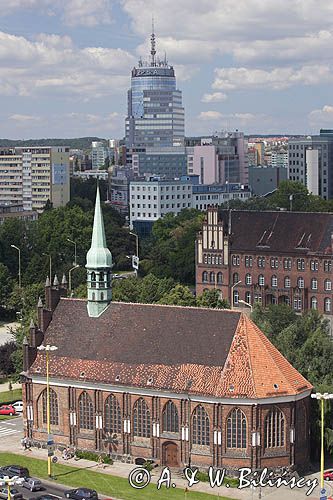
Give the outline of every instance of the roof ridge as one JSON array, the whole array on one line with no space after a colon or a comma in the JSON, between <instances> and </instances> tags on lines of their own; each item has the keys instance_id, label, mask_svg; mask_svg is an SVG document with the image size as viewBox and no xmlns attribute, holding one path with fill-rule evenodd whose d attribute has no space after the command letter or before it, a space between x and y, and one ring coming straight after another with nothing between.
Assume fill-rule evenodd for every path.
<instances>
[{"instance_id":1,"label":"roof ridge","mask_svg":"<svg viewBox=\"0 0 333 500\"><path fill-rule=\"evenodd\" d=\"M254 391L257 398L257 390L254 378L254 375L252 363L252 359L250 353L250 345L248 337L247 330L246 326L248 317L245 313L242 313L242 318L244 329L245 329L246 341L248 349L247 350L249 354L249 361L251 374L253 387L254 387ZM236 332L238 328L239 327L237 327Z\"/></svg>"},{"instance_id":2,"label":"roof ridge","mask_svg":"<svg viewBox=\"0 0 333 500\"><path fill-rule=\"evenodd\" d=\"M119 301L111 300L110 306L112 303L119 304L149 306L168 307L172 308L185 309L204 310L224 312L236 314L241 314L241 312L233 309L221 308L214 308L194 306L188 306L168 304L151 303L135 302ZM65 297L61 297L61 300L72 301L83 301L87 302L87 299Z\"/></svg>"}]
</instances>

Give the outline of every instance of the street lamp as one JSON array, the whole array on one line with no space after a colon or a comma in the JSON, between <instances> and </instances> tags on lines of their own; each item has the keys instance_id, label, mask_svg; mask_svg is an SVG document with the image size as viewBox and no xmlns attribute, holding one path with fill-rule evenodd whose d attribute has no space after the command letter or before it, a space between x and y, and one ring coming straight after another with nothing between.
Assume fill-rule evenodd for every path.
<instances>
[{"instance_id":1,"label":"street lamp","mask_svg":"<svg viewBox=\"0 0 333 500\"><path fill-rule=\"evenodd\" d=\"M188 467L191 468L191 409L190 404L191 402L190 395L189 391L193 384L192 380L188 380L186 385L188 404Z\"/></svg>"},{"instance_id":2,"label":"street lamp","mask_svg":"<svg viewBox=\"0 0 333 500\"><path fill-rule=\"evenodd\" d=\"M59 348L55 346L47 344L47 346L41 345L36 348L41 351L46 351L46 375L47 397L47 428L48 438L47 442L50 447L53 443L53 440L51 435L50 422L50 395L49 372L49 353L57 350ZM48 476L52 478L51 471L51 457L48 449Z\"/></svg>"},{"instance_id":3,"label":"street lamp","mask_svg":"<svg viewBox=\"0 0 333 500\"><path fill-rule=\"evenodd\" d=\"M72 281L71 274L72 276L72 271L81 266L77 265L79 264L75 264L69 271L69 286L70 298L72 295Z\"/></svg>"},{"instance_id":4,"label":"street lamp","mask_svg":"<svg viewBox=\"0 0 333 500\"><path fill-rule=\"evenodd\" d=\"M234 288L243 281L240 280L238 281L234 284L232 285L231 290L231 310L233 309L234 305L234 300L233 298Z\"/></svg>"},{"instance_id":5,"label":"street lamp","mask_svg":"<svg viewBox=\"0 0 333 500\"><path fill-rule=\"evenodd\" d=\"M253 310L253 306L249 303L243 300L239 299L238 302L243 304L249 307L251 311L251 314Z\"/></svg>"},{"instance_id":6,"label":"street lamp","mask_svg":"<svg viewBox=\"0 0 333 500\"><path fill-rule=\"evenodd\" d=\"M73 244L74 246L74 261L73 265L77 266L77 246L76 242L68 238L67 237L67 241Z\"/></svg>"},{"instance_id":7,"label":"street lamp","mask_svg":"<svg viewBox=\"0 0 333 500\"><path fill-rule=\"evenodd\" d=\"M325 393L324 394L318 393L313 393L312 395L311 393L311 398L315 399L320 400L321 404L321 470L320 474L321 482L321 488L323 491L324 487L324 401L327 400L333 399L333 394Z\"/></svg>"},{"instance_id":8,"label":"street lamp","mask_svg":"<svg viewBox=\"0 0 333 500\"><path fill-rule=\"evenodd\" d=\"M11 244L11 247L17 250L18 251L19 267L18 273L19 283L19 288L21 288L21 249L15 245Z\"/></svg>"},{"instance_id":9,"label":"street lamp","mask_svg":"<svg viewBox=\"0 0 333 500\"><path fill-rule=\"evenodd\" d=\"M130 235L135 236L136 240L136 256L139 257L139 239L137 234L132 232L129 232Z\"/></svg>"},{"instance_id":10,"label":"street lamp","mask_svg":"<svg viewBox=\"0 0 333 500\"><path fill-rule=\"evenodd\" d=\"M17 485L22 485L23 481L24 483L24 478L21 478L17 476L12 477L6 476L5 476L0 479L0 486L6 486L7 488L7 500L11 500L11 487Z\"/></svg>"},{"instance_id":11,"label":"street lamp","mask_svg":"<svg viewBox=\"0 0 333 500\"><path fill-rule=\"evenodd\" d=\"M52 258L51 254L43 253L41 254L44 256L50 257L49 258L49 274L50 282L52 285Z\"/></svg>"}]
</instances>

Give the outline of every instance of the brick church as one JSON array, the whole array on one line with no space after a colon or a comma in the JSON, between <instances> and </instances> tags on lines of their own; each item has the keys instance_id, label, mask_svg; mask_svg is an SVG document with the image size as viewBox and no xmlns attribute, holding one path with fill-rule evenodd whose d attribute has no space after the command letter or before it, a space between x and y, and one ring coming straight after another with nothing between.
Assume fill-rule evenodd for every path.
<instances>
[{"instance_id":1,"label":"brick church","mask_svg":"<svg viewBox=\"0 0 333 500\"><path fill-rule=\"evenodd\" d=\"M159 464L175 467L190 465L205 468L211 465L231 470L246 466L254 468L289 466L304 470L309 460L309 397L313 387L289 363L250 319L239 311L116 302L112 302L112 257L106 243L99 193L97 192L91 249L87 253L87 276L88 300L66 298L66 279L60 285L55 277L53 284L46 282L46 303L38 302L38 326L31 323L29 340L24 343L24 418L26 435L34 442L47 442L46 352L36 350L40 344L57 346L57 350L50 353L50 409L51 431L57 446L74 446L80 449L110 452L110 437L114 459L130 462L139 457L152 459Z\"/></svg>"}]
</instances>

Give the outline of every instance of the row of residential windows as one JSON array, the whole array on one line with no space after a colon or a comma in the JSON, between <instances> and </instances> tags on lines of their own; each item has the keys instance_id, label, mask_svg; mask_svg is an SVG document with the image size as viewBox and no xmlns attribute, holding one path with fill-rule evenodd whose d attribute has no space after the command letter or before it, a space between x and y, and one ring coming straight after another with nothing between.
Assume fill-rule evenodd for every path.
<instances>
[{"instance_id":1,"label":"row of residential windows","mask_svg":"<svg viewBox=\"0 0 333 500\"><path fill-rule=\"evenodd\" d=\"M275 257L267 258L263 256L259 256L257 259L257 266L260 268L264 268L269 263L272 269L279 269L279 258ZM298 270L302 271L305 270L306 262L304 258L297 258L295 264ZM293 263L293 258L284 258L282 263L285 270L291 270ZM324 268L324 272L332 272L332 260L324 260L323 266ZM320 264L318 260L310 260L310 269L313 271L318 271ZM233 266L240 266L240 255L232 255L231 261ZM253 267L253 256L245 256L245 267Z\"/></svg>"},{"instance_id":2,"label":"row of residential windows","mask_svg":"<svg viewBox=\"0 0 333 500\"><path fill-rule=\"evenodd\" d=\"M227 417L226 428L227 448L247 448L247 418L241 409L234 408ZM281 410L275 406L267 415L265 421L265 448L285 447L285 417ZM208 414L203 406L199 403L192 413L192 444L210 445L210 420ZM133 409L133 435L140 437L151 437L151 415L148 405L142 397L135 402ZM104 410L104 432L122 434L122 426L121 408L115 396L111 394L105 401ZM78 401L79 419L78 426L80 430L94 430L95 421L93 401L85 390L80 396ZM162 431L179 433L179 417L176 405L170 400L164 406L162 413ZM50 388L50 423L55 426L59 425L59 411L57 393ZM42 393L42 413L43 423L47 424L47 393L46 388Z\"/></svg>"},{"instance_id":3,"label":"row of residential windows","mask_svg":"<svg viewBox=\"0 0 333 500\"><path fill-rule=\"evenodd\" d=\"M303 308L303 299L301 295L295 294L293 298L293 308L298 311L301 311ZM332 299L327 296L324 300L324 313L332 313ZM310 309L318 309L318 298L314 296L310 298ZM233 304L236 305L238 304L240 299L240 295L238 290L233 290ZM262 294L258 293L254 293L253 300L256 303L262 304ZM279 297L279 304L281 299L283 299L281 302L290 306L291 306L291 301L289 296L285 295L286 296ZM265 298L269 298L271 304L277 304L278 300L276 296L271 294L267 294ZM245 292L245 302L250 305L252 302L251 292L247 291L249 292Z\"/></svg>"},{"instance_id":4,"label":"row of residential windows","mask_svg":"<svg viewBox=\"0 0 333 500\"><path fill-rule=\"evenodd\" d=\"M332 281L329 279L324 279L324 291L332 291ZM291 279L289 276L285 276L283 280L283 288L291 288ZM297 287L301 289L305 289L305 281L303 277L297 277ZM312 278L310 285L311 290L318 290L318 278ZM245 277L245 285L252 285L253 282L251 273L247 273ZM272 287L278 287L278 278L275 274L271 278L270 283ZM265 276L261 274L258 277L258 286L265 286ZM240 281L238 273L233 273L233 279L232 277L233 284L237 283Z\"/></svg>"}]
</instances>

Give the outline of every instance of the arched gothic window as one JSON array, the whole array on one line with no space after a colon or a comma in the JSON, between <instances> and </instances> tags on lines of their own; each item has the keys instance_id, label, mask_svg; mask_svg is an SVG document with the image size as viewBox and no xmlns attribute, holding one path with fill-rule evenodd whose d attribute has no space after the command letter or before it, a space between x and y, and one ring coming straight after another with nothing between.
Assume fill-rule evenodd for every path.
<instances>
[{"instance_id":1,"label":"arched gothic window","mask_svg":"<svg viewBox=\"0 0 333 500\"><path fill-rule=\"evenodd\" d=\"M233 284L234 284L238 283L239 279L239 275L238 273L234 273L233 276Z\"/></svg>"},{"instance_id":2,"label":"arched gothic window","mask_svg":"<svg viewBox=\"0 0 333 500\"><path fill-rule=\"evenodd\" d=\"M111 393L106 400L104 406L104 428L105 432L120 434L122 431L122 422L120 406L118 402L116 397Z\"/></svg>"},{"instance_id":3,"label":"arched gothic window","mask_svg":"<svg viewBox=\"0 0 333 500\"><path fill-rule=\"evenodd\" d=\"M285 420L284 415L279 408L273 408L267 415L265 421L265 447L268 448L283 447L285 444Z\"/></svg>"},{"instance_id":4,"label":"arched gothic window","mask_svg":"<svg viewBox=\"0 0 333 500\"><path fill-rule=\"evenodd\" d=\"M86 430L94 430L94 410L92 401L88 393L84 391L81 394L78 401L79 405L79 428Z\"/></svg>"},{"instance_id":5,"label":"arched gothic window","mask_svg":"<svg viewBox=\"0 0 333 500\"><path fill-rule=\"evenodd\" d=\"M208 272L206 271L205 270L202 274L202 280L204 283L208 282Z\"/></svg>"},{"instance_id":6,"label":"arched gothic window","mask_svg":"<svg viewBox=\"0 0 333 500\"><path fill-rule=\"evenodd\" d=\"M236 408L230 412L227 421L227 448L247 448L247 423L245 415L239 408Z\"/></svg>"},{"instance_id":7,"label":"arched gothic window","mask_svg":"<svg viewBox=\"0 0 333 500\"><path fill-rule=\"evenodd\" d=\"M311 309L313 309L317 310L318 308L318 301L316 297L312 297L311 300Z\"/></svg>"},{"instance_id":8,"label":"arched gothic window","mask_svg":"<svg viewBox=\"0 0 333 500\"><path fill-rule=\"evenodd\" d=\"M58 401L56 392L51 388L50 389L49 397L50 399L50 424L53 425L59 425L59 418ZM42 393L42 415L43 423L47 425L47 389L45 389Z\"/></svg>"},{"instance_id":9,"label":"arched gothic window","mask_svg":"<svg viewBox=\"0 0 333 500\"><path fill-rule=\"evenodd\" d=\"M175 405L172 401L168 401L165 405L163 411L163 431L174 432L179 432L179 426L178 413L177 409Z\"/></svg>"},{"instance_id":10,"label":"arched gothic window","mask_svg":"<svg viewBox=\"0 0 333 500\"><path fill-rule=\"evenodd\" d=\"M208 415L202 405L198 405L195 409L193 413L192 422L192 436L193 444L204 445L210 445L210 424Z\"/></svg>"},{"instance_id":11,"label":"arched gothic window","mask_svg":"<svg viewBox=\"0 0 333 500\"><path fill-rule=\"evenodd\" d=\"M104 281L104 272L101 271L99 274L99 281L102 281L100 282Z\"/></svg>"},{"instance_id":12,"label":"arched gothic window","mask_svg":"<svg viewBox=\"0 0 333 500\"><path fill-rule=\"evenodd\" d=\"M223 282L223 274L220 272L218 272L217 275L217 282L218 284L222 284Z\"/></svg>"},{"instance_id":13,"label":"arched gothic window","mask_svg":"<svg viewBox=\"0 0 333 500\"><path fill-rule=\"evenodd\" d=\"M332 300L328 297L324 299L324 311L327 312L331 312L332 308Z\"/></svg>"},{"instance_id":14,"label":"arched gothic window","mask_svg":"<svg viewBox=\"0 0 333 500\"><path fill-rule=\"evenodd\" d=\"M214 272L210 272L210 281L211 283L215 283L215 274Z\"/></svg>"},{"instance_id":15,"label":"arched gothic window","mask_svg":"<svg viewBox=\"0 0 333 500\"><path fill-rule=\"evenodd\" d=\"M143 398L139 398L136 402L133 409L133 430L134 436L143 437L151 437L151 425L150 412L148 406Z\"/></svg>"}]
</instances>

